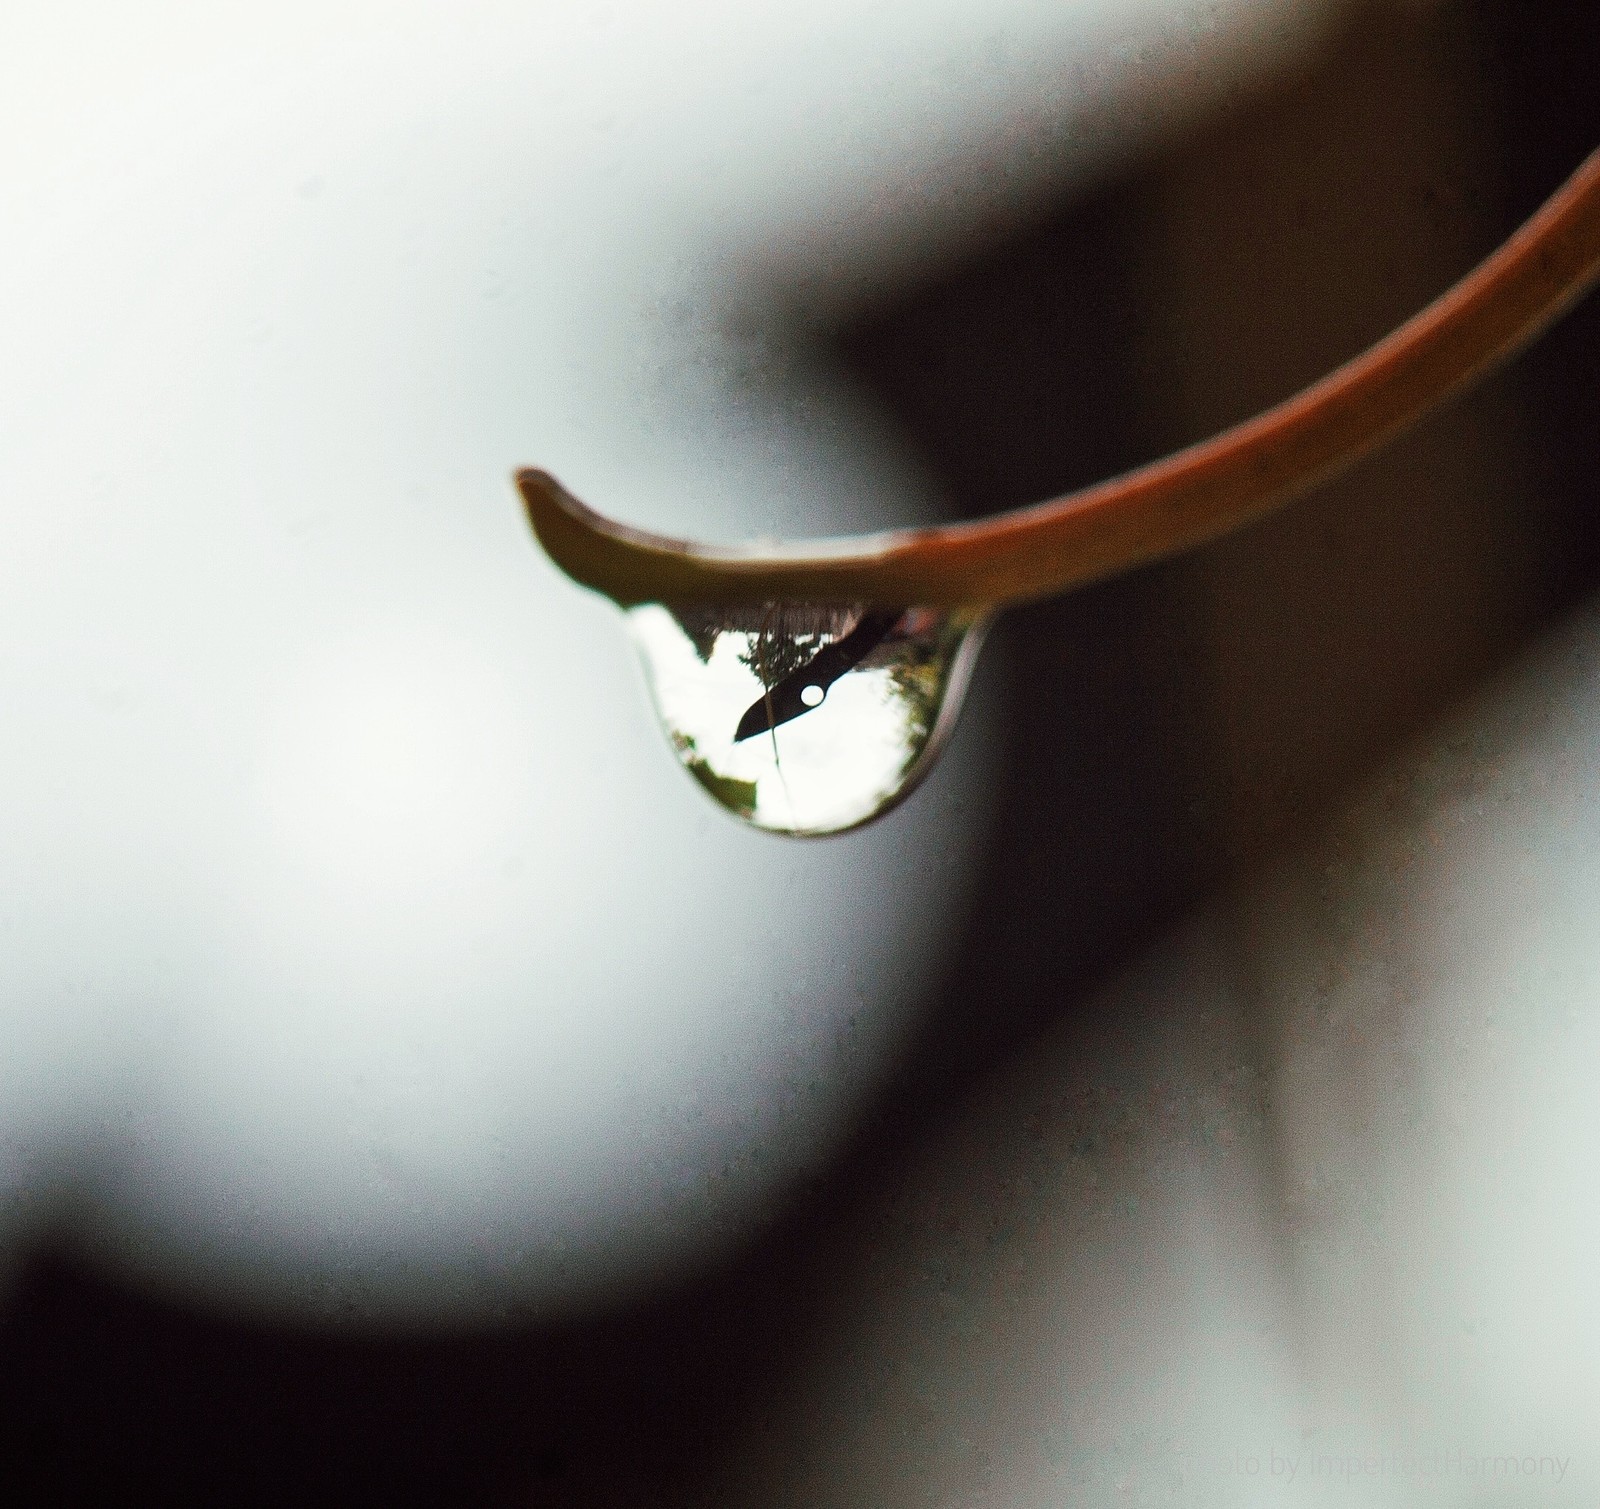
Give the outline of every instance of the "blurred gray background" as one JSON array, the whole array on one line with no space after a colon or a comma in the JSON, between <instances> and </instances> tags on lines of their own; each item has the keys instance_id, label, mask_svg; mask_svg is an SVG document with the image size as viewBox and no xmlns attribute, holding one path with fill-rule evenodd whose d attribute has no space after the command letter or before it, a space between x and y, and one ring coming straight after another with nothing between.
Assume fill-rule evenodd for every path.
<instances>
[{"instance_id":1,"label":"blurred gray background","mask_svg":"<svg viewBox=\"0 0 1600 1509\"><path fill-rule=\"evenodd\" d=\"M950 4L780 15L741 6L286 8L248 22L170 3L131 14L92 3L5 22L5 378L0 866L0 1167L9 1286L0 1369L0 1462L39 1501L305 1495L423 1503L1581 1503L1596 1483L1588 1062L1596 1019L1594 746L1600 330L1592 301L1480 392L1274 520L1196 554L1004 619L947 767L883 826L808 847L741 832L709 807L659 746L617 618L538 560L507 484L513 465L546 464L596 507L655 527L709 534L817 533L995 511L1108 475L1254 412L1380 336L1490 249L1600 141L1594 8L1576 4Z\"/></svg>"}]
</instances>

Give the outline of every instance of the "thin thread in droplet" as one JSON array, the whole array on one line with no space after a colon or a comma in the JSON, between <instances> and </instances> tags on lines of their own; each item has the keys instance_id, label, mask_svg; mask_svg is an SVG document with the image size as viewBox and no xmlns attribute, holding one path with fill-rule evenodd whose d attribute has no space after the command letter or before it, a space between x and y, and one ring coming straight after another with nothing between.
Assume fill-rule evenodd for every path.
<instances>
[{"instance_id":1,"label":"thin thread in droplet","mask_svg":"<svg viewBox=\"0 0 1600 1509\"><path fill-rule=\"evenodd\" d=\"M777 720L772 694L772 687L774 683L763 647L767 643L772 617L779 611L780 605L775 602L770 607L757 638L758 675L763 687L763 698L766 708L775 768L792 824L797 817L798 811L783 770L777 736Z\"/></svg>"}]
</instances>

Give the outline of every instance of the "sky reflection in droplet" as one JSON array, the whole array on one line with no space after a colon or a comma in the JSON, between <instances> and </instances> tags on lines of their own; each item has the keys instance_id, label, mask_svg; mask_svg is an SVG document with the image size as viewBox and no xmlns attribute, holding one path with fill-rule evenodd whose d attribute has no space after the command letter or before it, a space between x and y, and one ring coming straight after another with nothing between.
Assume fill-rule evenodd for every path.
<instances>
[{"instance_id":1,"label":"sky reflection in droplet","mask_svg":"<svg viewBox=\"0 0 1600 1509\"><path fill-rule=\"evenodd\" d=\"M845 646L871 618L858 610L767 604L724 614L652 604L632 610L629 621L643 654L659 716L679 760L717 802L756 827L778 832L813 836L841 831L871 819L903 797L925 773L953 725L981 637L982 621L917 608L885 616L866 653L854 664L828 663L828 646Z\"/></svg>"}]
</instances>

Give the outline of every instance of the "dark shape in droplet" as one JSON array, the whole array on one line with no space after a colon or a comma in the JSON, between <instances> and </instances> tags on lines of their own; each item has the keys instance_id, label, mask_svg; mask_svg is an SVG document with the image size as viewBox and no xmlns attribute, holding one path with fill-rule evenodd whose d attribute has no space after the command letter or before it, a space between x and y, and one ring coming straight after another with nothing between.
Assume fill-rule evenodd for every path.
<instances>
[{"instance_id":1,"label":"dark shape in droplet","mask_svg":"<svg viewBox=\"0 0 1600 1509\"><path fill-rule=\"evenodd\" d=\"M780 601L729 607L646 604L628 611L630 625L642 651L658 711L678 759L717 803L757 828L814 836L849 829L888 810L925 776L952 729L986 620L980 615L915 607L901 611Z\"/></svg>"},{"instance_id":2,"label":"dark shape in droplet","mask_svg":"<svg viewBox=\"0 0 1600 1509\"><path fill-rule=\"evenodd\" d=\"M881 643L902 616L901 610L865 612L845 636L823 645L811 659L775 683L743 713L732 738L736 744L813 711L823 701L830 686L857 665ZM814 689L819 693L813 702L805 695Z\"/></svg>"}]
</instances>

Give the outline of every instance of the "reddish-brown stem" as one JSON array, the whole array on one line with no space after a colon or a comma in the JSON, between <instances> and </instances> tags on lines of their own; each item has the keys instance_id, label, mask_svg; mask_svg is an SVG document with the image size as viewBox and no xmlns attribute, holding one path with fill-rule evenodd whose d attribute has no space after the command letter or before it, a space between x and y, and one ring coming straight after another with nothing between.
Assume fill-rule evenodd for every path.
<instances>
[{"instance_id":1,"label":"reddish-brown stem","mask_svg":"<svg viewBox=\"0 0 1600 1509\"><path fill-rule=\"evenodd\" d=\"M1197 446L1064 497L971 523L758 550L720 547L663 538L612 521L580 504L547 473L529 468L516 475L533 527L550 557L576 580L625 604L647 601L725 603L780 599L977 609L1045 597L1211 539L1256 519L1384 443L1530 341L1600 277L1600 151L1596 151L1529 221L1464 279L1389 336L1294 397Z\"/></svg>"}]
</instances>

